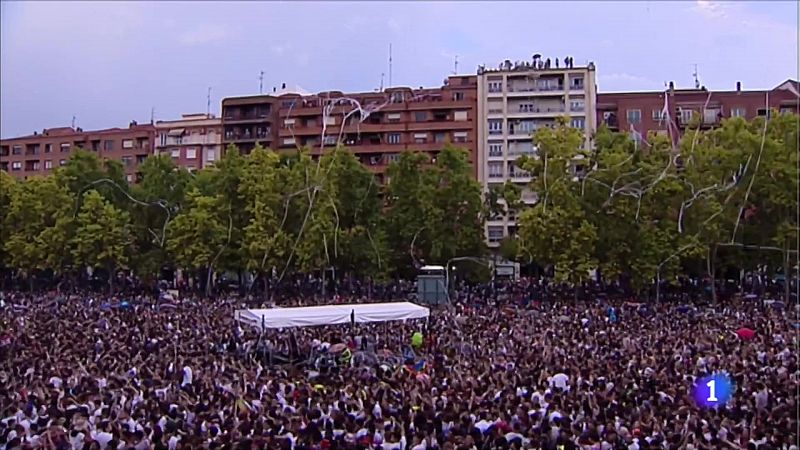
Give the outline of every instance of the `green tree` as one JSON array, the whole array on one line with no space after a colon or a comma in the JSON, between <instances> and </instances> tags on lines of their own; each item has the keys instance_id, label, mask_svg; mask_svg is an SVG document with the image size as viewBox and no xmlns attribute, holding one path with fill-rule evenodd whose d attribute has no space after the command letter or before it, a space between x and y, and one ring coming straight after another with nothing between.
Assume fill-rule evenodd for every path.
<instances>
[{"instance_id":1,"label":"green tree","mask_svg":"<svg viewBox=\"0 0 800 450\"><path fill-rule=\"evenodd\" d=\"M95 189L105 198L113 203L117 208L126 209L130 207L128 196L129 188L122 165L119 161L111 160L101 160L96 153L80 149L72 153L66 165L57 169L55 175L59 183L67 188L76 197L90 189Z\"/></svg>"},{"instance_id":2,"label":"green tree","mask_svg":"<svg viewBox=\"0 0 800 450\"><path fill-rule=\"evenodd\" d=\"M102 197L98 191L92 189L85 193L79 212L75 221L75 231L69 242L71 253L77 266L82 267L102 268L108 272L109 280L109 292L113 293L115 276L117 269L125 267L128 260L128 249L131 243L130 224L130 219L127 212L119 209Z\"/></svg>"},{"instance_id":3,"label":"green tree","mask_svg":"<svg viewBox=\"0 0 800 450\"><path fill-rule=\"evenodd\" d=\"M215 196L203 196L196 188L187 193L187 208L178 215L168 228L167 247L179 267L194 272L207 294L211 291L211 275L219 258L219 254L223 251L225 243L229 241L231 228L230 217L227 213L228 221L223 221L221 211L227 208L226 201L222 194ZM199 271L206 271L198 277Z\"/></svg>"},{"instance_id":4,"label":"green tree","mask_svg":"<svg viewBox=\"0 0 800 450\"><path fill-rule=\"evenodd\" d=\"M54 177L31 177L10 192L10 202L5 222L9 228L7 238L4 242L4 248L9 257L11 266L27 275L32 291L34 287L34 276L37 271L51 269L61 273L69 264L68 240L70 236L75 202L70 192L64 187L58 184Z\"/></svg>"},{"instance_id":5,"label":"green tree","mask_svg":"<svg viewBox=\"0 0 800 450\"><path fill-rule=\"evenodd\" d=\"M131 195L138 201L130 203L133 221L134 249L130 264L135 273L143 279L151 279L157 277L162 267L170 264L166 249L166 229L169 223L182 208L185 201L185 193L192 180L191 174L185 169L176 167L171 158L165 155L149 156L140 167L141 182L132 187Z\"/></svg>"},{"instance_id":6,"label":"green tree","mask_svg":"<svg viewBox=\"0 0 800 450\"><path fill-rule=\"evenodd\" d=\"M11 234L12 229L9 217L13 195L13 192L18 188L19 184L16 179L4 171L0 171L0 243L7 242ZM11 267L10 256L6 250L4 245L0 245L0 289L4 288L5 276L5 270Z\"/></svg>"},{"instance_id":7,"label":"green tree","mask_svg":"<svg viewBox=\"0 0 800 450\"><path fill-rule=\"evenodd\" d=\"M270 151L258 148L249 155L247 164L244 169L239 190L246 203L249 220L244 229L244 243L243 252L246 268L259 274L263 282L265 295L269 295L269 273L271 269L283 263L291 245L291 235L283 228L285 213L285 203L279 179L281 169L279 156Z\"/></svg>"}]
</instances>

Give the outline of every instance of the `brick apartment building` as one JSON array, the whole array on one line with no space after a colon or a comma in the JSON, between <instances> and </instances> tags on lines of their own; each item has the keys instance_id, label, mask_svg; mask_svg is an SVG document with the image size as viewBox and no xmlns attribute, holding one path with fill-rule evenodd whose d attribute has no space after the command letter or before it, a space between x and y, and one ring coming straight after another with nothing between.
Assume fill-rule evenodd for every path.
<instances>
[{"instance_id":1,"label":"brick apartment building","mask_svg":"<svg viewBox=\"0 0 800 450\"><path fill-rule=\"evenodd\" d=\"M477 77L473 75L449 77L441 88L423 88L393 87L380 92L346 93L335 91L310 95L298 90L282 90L271 95L225 98L222 103L223 145L236 144L242 153L249 153L257 142L264 146L280 151L308 147L313 157L318 158L324 148L334 148L341 135L341 141L376 177L379 182L384 182L385 169L405 151L427 152L433 159L448 141L469 151L471 163L477 176ZM363 110L371 111L362 123L360 112L345 118L355 107L351 100L357 101ZM324 114L326 107L330 114Z\"/></svg>"},{"instance_id":2,"label":"brick apartment building","mask_svg":"<svg viewBox=\"0 0 800 450\"><path fill-rule=\"evenodd\" d=\"M770 90L741 90L741 84L737 82L735 90L725 91L709 91L704 88L696 89L675 89L673 82L666 91L605 93L598 94L597 107L597 123L606 125L613 131L631 132L634 139L645 137L651 132L658 134L668 134L668 122L663 115L666 97L667 109L680 136L696 115L700 115L700 123L702 127L709 128L719 124L722 119L733 117L743 117L750 120L758 116L765 116L769 110L774 109L784 112L799 112L798 103L800 96L800 82L793 80L788 80Z\"/></svg>"},{"instance_id":3,"label":"brick apartment building","mask_svg":"<svg viewBox=\"0 0 800 450\"><path fill-rule=\"evenodd\" d=\"M157 121L155 125L156 135L155 154L165 154L170 155L173 161L177 166L184 167L191 172L207 167L212 166L221 155L222 135L222 121L211 114L183 114L181 119L164 121Z\"/></svg>"},{"instance_id":4,"label":"brick apartment building","mask_svg":"<svg viewBox=\"0 0 800 450\"><path fill-rule=\"evenodd\" d=\"M79 128L64 127L45 129L40 133L35 132L31 135L9 139L0 140L0 170L6 171L15 177L24 178L35 175L48 175L56 168L65 165L71 154L79 148L96 153L100 158L120 161L123 165L128 182L136 182L138 175L137 168L154 150L155 127L149 124L140 125L132 121L127 128L114 128L91 131L85 131Z\"/></svg>"}]
</instances>

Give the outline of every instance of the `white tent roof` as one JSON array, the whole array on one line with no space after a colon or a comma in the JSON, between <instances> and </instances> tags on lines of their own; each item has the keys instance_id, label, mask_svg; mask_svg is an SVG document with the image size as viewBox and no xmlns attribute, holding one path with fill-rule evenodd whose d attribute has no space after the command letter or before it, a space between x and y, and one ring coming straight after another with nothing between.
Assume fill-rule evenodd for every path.
<instances>
[{"instance_id":1,"label":"white tent roof","mask_svg":"<svg viewBox=\"0 0 800 450\"><path fill-rule=\"evenodd\" d=\"M364 323L427 318L430 314L429 309L409 302L395 302L391 303L353 304L285 308L236 310L235 318L254 327L277 328L285 328L343 324L351 323L351 315L355 316L355 322Z\"/></svg>"}]
</instances>

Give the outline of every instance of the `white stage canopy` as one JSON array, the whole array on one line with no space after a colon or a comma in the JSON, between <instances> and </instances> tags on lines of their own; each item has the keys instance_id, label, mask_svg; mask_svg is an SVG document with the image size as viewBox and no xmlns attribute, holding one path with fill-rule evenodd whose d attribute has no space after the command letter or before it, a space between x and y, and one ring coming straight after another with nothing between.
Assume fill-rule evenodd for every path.
<instances>
[{"instance_id":1,"label":"white stage canopy","mask_svg":"<svg viewBox=\"0 0 800 450\"><path fill-rule=\"evenodd\" d=\"M392 303L348 304L285 308L236 310L235 315L236 319L257 328L282 328L303 327L342 324L348 324L354 319L356 323L362 323L392 321L427 318L430 314L429 309L409 302L394 302Z\"/></svg>"}]
</instances>

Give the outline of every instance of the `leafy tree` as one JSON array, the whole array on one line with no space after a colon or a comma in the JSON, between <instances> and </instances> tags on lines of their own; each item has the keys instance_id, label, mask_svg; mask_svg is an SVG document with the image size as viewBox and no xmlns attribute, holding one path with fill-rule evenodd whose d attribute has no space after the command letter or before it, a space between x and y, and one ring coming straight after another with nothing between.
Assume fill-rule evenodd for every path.
<instances>
[{"instance_id":1,"label":"leafy tree","mask_svg":"<svg viewBox=\"0 0 800 450\"><path fill-rule=\"evenodd\" d=\"M291 236L283 227L284 207L285 203L279 182L280 158L273 152L258 148L249 155L247 164L244 169L239 190L246 203L249 220L244 229L244 244L243 251L246 269L255 271L263 278L265 296L269 291L269 280L268 273L283 262L291 244Z\"/></svg>"},{"instance_id":2,"label":"leafy tree","mask_svg":"<svg viewBox=\"0 0 800 450\"><path fill-rule=\"evenodd\" d=\"M4 242L4 248L8 255L12 266L27 275L33 289L33 277L36 271L51 269L62 272L69 263L68 243L71 231L73 210L75 203L71 194L66 188L58 184L54 177L31 177L10 192L10 202L7 215L4 222L9 228L7 238Z\"/></svg>"},{"instance_id":3,"label":"leafy tree","mask_svg":"<svg viewBox=\"0 0 800 450\"><path fill-rule=\"evenodd\" d=\"M187 193L187 208L177 216L170 226L167 241L167 247L178 266L193 272L197 275L202 270L206 271L199 279L207 294L211 288L211 275L213 271L225 244L229 240L231 227L229 215L227 223L223 221L221 212L224 208L225 200L222 195L214 196L203 196L196 188Z\"/></svg>"},{"instance_id":4,"label":"leafy tree","mask_svg":"<svg viewBox=\"0 0 800 450\"><path fill-rule=\"evenodd\" d=\"M14 191L20 186L16 179L4 171L0 171L0 243L7 242L11 234L12 229L9 217L13 195ZM3 245L0 245L0 289L2 289L5 279L4 269L11 267L10 256Z\"/></svg>"},{"instance_id":5,"label":"leafy tree","mask_svg":"<svg viewBox=\"0 0 800 450\"><path fill-rule=\"evenodd\" d=\"M128 249L131 243L130 224L130 218L127 212L119 209L102 197L98 191L93 189L85 193L83 201L75 222L75 230L69 242L72 255L77 266L84 267L101 268L108 271L110 292L113 292L116 270L126 266L128 259Z\"/></svg>"},{"instance_id":6,"label":"leafy tree","mask_svg":"<svg viewBox=\"0 0 800 450\"><path fill-rule=\"evenodd\" d=\"M105 198L113 203L118 208L126 209L130 206L128 196L129 188L122 165L119 161L111 160L101 160L96 153L81 149L77 149L70 157L66 165L57 169L55 175L60 184L66 187L76 197L90 189L95 189Z\"/></svg>"},{"instance_id":7,"label":"leafy tree","mask_svg":"<svg viewBox=\"0 0 800 450\"><path fill-rule=\"evenodd\" d=\"M192 180L191 174L185 169L176 167L171 158L165 155L156 155L148 158L139 168L142 177L140 183L133 186L131 194L139 202L131 202L130 207L133 212L133 231L136 251L132 254L131 265L139 277L148 278L157 276L161 268L169 264L166 248L166 228L182 208L184 204L186 191Z\"/></svg>"}]
</instances>

